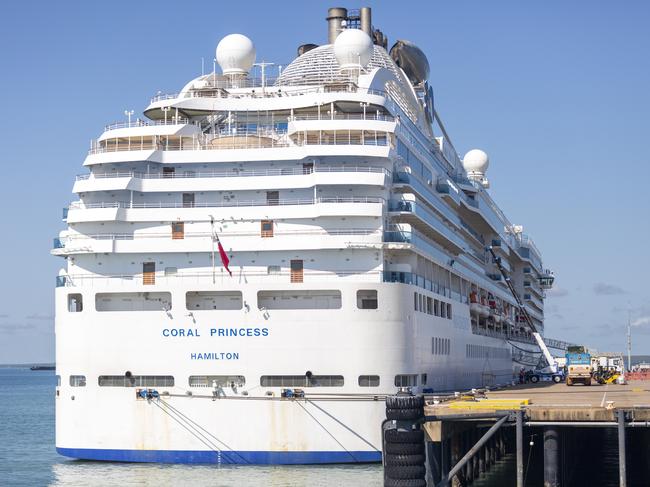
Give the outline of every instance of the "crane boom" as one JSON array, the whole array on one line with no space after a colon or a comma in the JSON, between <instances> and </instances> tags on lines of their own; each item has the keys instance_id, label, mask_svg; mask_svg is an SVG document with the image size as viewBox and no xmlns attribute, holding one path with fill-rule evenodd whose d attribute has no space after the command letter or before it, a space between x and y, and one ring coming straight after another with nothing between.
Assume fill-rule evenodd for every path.
<instances>
[{"instance_id":1,"label":"crane boom","mask_svg":"<svg viewBox=\"0 0 650 487\"><path fill-rule=\"evenodd\" d=\"M534 324L529 314L515 289L513 284L505 269L501 263L501 258L497 256L492 247L487 245L486 250L490 252L494 262L497 266L507 286L514 298L521 314L525 317L526 323L530 329L535 339L547 362L551 372L553 373L557 372L557 364L552 356L541 335Z\"/></svg>"}]
</instances>

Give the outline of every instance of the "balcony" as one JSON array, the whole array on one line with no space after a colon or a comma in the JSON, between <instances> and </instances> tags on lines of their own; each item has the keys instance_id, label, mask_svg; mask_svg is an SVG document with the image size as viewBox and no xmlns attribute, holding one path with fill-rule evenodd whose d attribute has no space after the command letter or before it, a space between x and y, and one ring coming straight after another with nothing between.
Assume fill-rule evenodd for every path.
<instances>
[{"instance_id":1,"label":"balcony","mask_svg":"<svg viewBox=\"0 0 650 487\"><path fill-rule=\"evenodd\" d=\"M427 209L425 205L415 201L409 201L401 200L399 201L389 201L389 211L392 212L393 221L408 223L419 228L420 231L443 246L456 253L464 252L465 244L462 238L460 237L436 215Z\"/></svg>"},{"instance_id":2,"label":"balcony","mask_svg":"<svg viewBox=\"0 0 650 487\"><path fill-rule=\"evenodd\" d=\"M382 204L386 201L380 197L321 197L313 199L287 199L235 201L195 202L189 203L176 201L135 203L115 201L109 202L98 202L92 203L74 202L70 204L69 210L118 208L127 209L151 209L174 208L210 208L233 207L276 206L310 205L317 204L340 204L371 203Z\"/></svg>"},{"instance_id":3,"label":"balcony","mask_svg":"<svg viewBox=\"0 0 650 487\"><path fill-rule=\"evenodd\" d=\"M385 271L383 273L383 282L390 283L397 283L413 285L440 295L460 302L467 303L469 299L457 292L451 290L450 288L425 278L426 277L409 272Z\"/></svg>"},{"instance_id":4,"label":"balcony","mask_svg":"<svg viewBox=\"0 0 650 487\"><path fill-rule=\"evenodd\" d=\"M94 234L72 234L54 239L53 248L51 254L61 256L92 253L134 253L149 252L153 247L158 252L204 252L214 247L211 232L185 232L181 238L173 238L173 233ZM262 238L259 231L220 232L221 241L230 243L240 251L260 251L298 249L337 249L365 245L379 247L382 241L382 232L378 230L357 228L345 228L341 229L296 230L274 231L273 238Z\"/></svg>"}]
</instances>

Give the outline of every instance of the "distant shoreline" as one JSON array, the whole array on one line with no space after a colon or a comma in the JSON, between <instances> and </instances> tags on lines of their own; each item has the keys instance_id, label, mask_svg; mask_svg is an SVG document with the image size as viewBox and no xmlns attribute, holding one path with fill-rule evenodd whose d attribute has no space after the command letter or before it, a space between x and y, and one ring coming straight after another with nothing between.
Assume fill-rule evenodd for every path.
<instances>
[{"instance_id":1,"label":"distant shoreline","mask_svg":"<svg viewBox=\"0 0 650 487\"><path fill-rule=\"evenodd\" d=\"M36 363L32 363L10 364L0 364L0 368L26 368L28 369L32 367L54 367L55 363L51 362L47 362L43 363L38 362Z\"/></svg>"}]
</instances>

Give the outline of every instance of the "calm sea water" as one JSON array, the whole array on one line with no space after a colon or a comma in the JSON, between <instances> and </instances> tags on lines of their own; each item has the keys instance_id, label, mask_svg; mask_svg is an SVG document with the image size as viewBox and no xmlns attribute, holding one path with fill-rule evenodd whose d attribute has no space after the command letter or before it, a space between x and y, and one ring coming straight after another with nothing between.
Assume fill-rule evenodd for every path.
<instances>
[{"instance_id":1,"label":"calm sea water","mask_svg":"<svg viewBox=\"0 0 650 487\"><path fill-rule=\"evenodd\" d=\"M54 445L54 395L56 379L53 371L31 371L27 369L0 369L0 486L120 486L180 486L184 485L229 487L233 486L296 487L308 486L321 487L365 486L378 487L383 486L383 473L380 465L339 466L202 466L143 464L128 464L69 460L57 454Z\"/></svg>"}]
</instances>

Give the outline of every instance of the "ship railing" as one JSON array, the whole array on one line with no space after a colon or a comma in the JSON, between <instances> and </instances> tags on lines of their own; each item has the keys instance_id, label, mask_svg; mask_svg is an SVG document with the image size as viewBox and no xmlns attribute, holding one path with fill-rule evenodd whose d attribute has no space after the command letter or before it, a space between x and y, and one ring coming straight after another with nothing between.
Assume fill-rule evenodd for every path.
<instances>
[{"instance_id":1,"label":"ship railing","mask_svg":"<svg viewBox=\"0 0 650 487\"><path fill-rule=\"evenodd\" d=\"M468 298L460 293L450 289L447 285L434 281L416 273L396 271L383 271L383 282L392 283L410 284L432 292L459 302L468 303Z\"/></svg>"},{"instance_id":2,"label":"ship railing","mask_svg":"<svg viewBox=\"0 0 650 487\"><path fill-rule=\"evenodd\" d=\"M180 281L201 284L212 282L214 277L221 285L249 283L291 283L291 271L272 272L246 271L232 268L233 274L232 278L220 267L214 271L165 273L164 271L156 272L153 280L156 285L175 285ZM103 275L93 274L70 274L63 276L57 276L55 287L135 285L149 287L154 285L143 285L143 274L138 273L134 274ZM339 271L303 271L303 282L312 284L345 280L355 282L381 282L381 271L355 270Z\"/></svg>"},{"instance_id":3,"label":"ship railing","mask_svg":"<svg viewBox=\"0 0 650 487\"><path fill-rule=\"evenodd\" d=\"M287 121L317 121L340 120L351 120L374 121L381 121L394 122L396 118L390 115L385 115L374 112L360 113L338 113L332 114L324 111L322 114L295 114L289 117Z\"/></svg>"},{"instance_id":4,"label":"ship railing","mask_svg":"<svg viewBox=\"0 0 650 487\"><path fill-rule=\"evenodd\" d=\"M94 142L87 154L95 154L130 151L168 151L191 150L222 150L245 149L264 149L309 146L313 145L388 146L390 140L385 132L378 133L371 131L366 131L362 134L358 134L345 130L330 133L304 136L299 133L297 138L289 140L284 133L278 132L272 133L231 133L204 138L190 137L179 137L170 140L168 136L154 136L154 141L149 138L135 137L108 139L99 142Z\"/></svg>"},{"instance_id":5,"label":"ship railing","mask_svg":"<svg viewBox=\"0 0 650 487\"><path fill-rule=\"evenodd\" d=\"M314 166L312 167L282 168L261 170L239 169L228 171L201 171L197 172L191 171L175 172L171 173L157 172L150 173L134 171L122 172L121 171L100 173L89 173L77 175L75 180L79 181L93 179L135 178L140 179L176 179L209 178L252 177L277 176L306 175L317 173L382 173L390 178L391 171L382 167L370 166Z\"/></svg>"},{"instance_id":6,"label":"ship railing","mask_svg":"<svg viewBox=\"0 0 650 487\"><path fill-rule=\"evenodd\" d=\"M283 199L234 201L198 202L191 203L183 202L149 202L135 203L119 201L86 203L78 201L70 204L69 209L109 209L113 208L132 209L155 208L203 208L236 207L273 206L296 205L326 204L333 203L337 204L346 203L359 203L382 204L386 201L380 197L320 197L313 199Z\"/></svg>"},{"instance_id":7,"label":"ship railing","mask_svg":"<svg viewBox=\"0 0 650 487\"><path fill-rule=\"evenodd\" d=\"M142 120L138 119L131 121L118 121L105 125L104 131L108 131L117 129L138 127L170 125L186 125L190 123L189 119L181 117L171 116L166 120Z\"/></svg>"},{"instance_id":8,"label":"ship railing","mask_svg":"<svg viewBox=\"0 0 650 487\"><path fill-rule=\"evenodd\" d=\"M129 241L141 239L171 239L173 234L169 233L111 233L89 234L71 234L54 238L54 248L63 248L66 243L82 240L119 241ZM274 237L283 236L370 236L374 235L381 236L381 230L375 229L349 228L341 229L297 230L274 231ZM220 232L220 238L224 240L234 237L260 237L260 231ZM184 232L182 240L192 238L212 238L212 232Z\"/></svg>"},{"instance_id":9,"label":"ship railing","mask_svg":"<svg viewBox=\"0 0 650 487\"><path fill-rule=\"evenodd\" d=\"M268 84L264 87L264 91L238 92L228 92L227 89L240 88L262 87L261 82L259 86L244 86L244 85L225 87L214 86L198 90L190 90L185 92L167 93L160 93L151 98L150 103L155 103L160 101L181 99L188 98L234 98L287 97L321 93L358 93L386 97L390 96L386 91L374 89L361 88L352 83L337 83L335 90L328 84L317 85L319 86L309 85L284 84L281 86L275 85L269 86Z\"/></svg>"}]
</instances>

